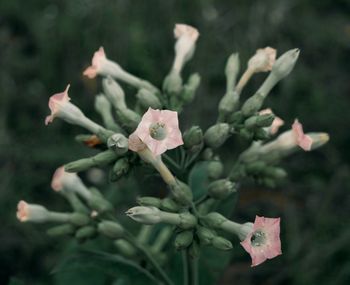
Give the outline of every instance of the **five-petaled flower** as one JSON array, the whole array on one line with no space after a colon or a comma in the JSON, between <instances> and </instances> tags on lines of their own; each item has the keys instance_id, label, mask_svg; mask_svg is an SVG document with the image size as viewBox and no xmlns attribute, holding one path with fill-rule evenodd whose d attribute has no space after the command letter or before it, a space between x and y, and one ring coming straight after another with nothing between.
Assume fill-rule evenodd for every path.
<instances>
[{"instance_id":1,"label":"five-petaled flower","mask_svg":"<svg viewBox=\"0 0 350 285\"><path fill-rule=\"evenodd\" d=\"M165 152L166 150L175 148L183 143L181 132L179 128L178 120L178 116L177 112L173 111L165 110L156 110L149 108L147 112L143 115L142 119L134 133L128 138L135 142L135 135L149 148L154 155L159 155ZM131 149L138 149L135 143L135 148L131 145ZM142 144L139 144L139 147L142 148Z\"/></svg>"},{"instance_id":2,"label":"five-petaled flower","mask_svg":"<svg viewBox=\"0 0 350 285\"><path fill-rule=\"evenodd\" d=\"M282 254L281 248L280 233L280 218L268 218L256 216L252 232L248 234L245 240L240 243L246 251L251 255L252 261L252 267L260 264L264 262L265 260L270 259Z\"/></svg>"}]
</instances>

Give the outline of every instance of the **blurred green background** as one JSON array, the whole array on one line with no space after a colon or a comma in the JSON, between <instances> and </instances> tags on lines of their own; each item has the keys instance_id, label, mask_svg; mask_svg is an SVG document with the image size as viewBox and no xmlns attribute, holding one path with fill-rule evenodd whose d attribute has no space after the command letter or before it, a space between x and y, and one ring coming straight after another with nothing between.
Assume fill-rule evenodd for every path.
<instances>
[{"instance_id":1,"label":"blurred green background","mask_svg":"<svg viewBox=\"0 0 350 285\"><path fill-rule=\"evenodd\" d=\"M8 284L11 277L13 284L113 284L107 279L102 279L92 271L79 275L81 283L49 273L72 245L72 241L50 239L44 235L44 227L18 223L15 217L17 201L21 199L45 205L50 209L66 210L64 201L50 190L50 182L53 171L62 164L92 153L74 142L73 137L82 130L58 120L46 128L43 119L48 113L47 102L50 95L62 90L71 82L71 99L88 115L96 120L101 120L93 110L94 95L100 91L99 80L89 80L82 77L82 70L89 65L93 53L101 44L110 58L115 60L127 70L160 86L171 65L173 57L173 28L175 23L186 23L197 27L201 33L194 58L186 67L185 75L197 70L202 77L202 84L194 102L185 109L181 124L182 131L194 123L206 128L215 121L217 114L216 105L225 91L224 64L230 53L239 51L242 64L260 47L271 46L276 48L280 54L289 49L297 47L301 49L300 59L291 75L275 88L269 96L267 104L290 125L296 116L303 123L305 131L325 131L330 133L331 141L323 148L311 153L299 153L283 163L289 174L287 182L273 190L250 185L243 188L233 216L238 221L253 220L256 214L274 217L282 216L282 231L283 255L256 268L250 269L248 256L236 243L233 257L227 269L219 274L218 284L320 284L349 284L350 276L349 224L350 204L350 149L350 0L304 0L226 1L196 0L188 1L162 0L134 1L120 0L106 1L82 0L32 1L2 0L0 6L0 213L2 224L0 231L0 284ZM244 92L243 99L252 94L266 75L258 74ZM231 159L246 146L231 140L226 146L226 153L231 153ZM99 173L89 173L85 177L86 183L106 185L107 177L96 179ZM129 189L133 178L122 181ZM128 197L133 205L134 195ZM125 88L130 95L135 91ZM113 185L108 189L116 191Z\"/></svg>"}]
</instances>

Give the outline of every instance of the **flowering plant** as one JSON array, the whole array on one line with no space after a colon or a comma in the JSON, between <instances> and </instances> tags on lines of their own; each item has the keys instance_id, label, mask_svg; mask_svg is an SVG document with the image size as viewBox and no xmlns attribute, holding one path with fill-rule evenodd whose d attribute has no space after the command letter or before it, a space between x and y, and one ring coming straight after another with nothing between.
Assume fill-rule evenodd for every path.
<instances>
[{"instance_id":1,"label":"flowering plant","mask_svg":"<svg viewBox=\"0 0 350 285\"><path fill-rule=\"evenodd\" d=\"M80 109L70 101L68 85L64 92L53 95L49 100L50 115L45 118L45 124L52 123L56 117L89 130L90 135L81 135L76 138L89 147L99 150L96 155L71 162L59 167L53 176L51 187L65 198L71 207L71 212L53 212L40 205L30 204L24 201L18 203L17 216L20 222L57 223L46 232L52 236L71 236L82 242L102 236L112 240L116 252L109 255L120 263L128 265L142 276L127 276L132 281L136 277L138 284L203 284L198 274L198 264L207 247L220 251L230 251L233 247L232 242L239 242L252 259L251 266L255 266L282 254L280 235L280 217L255 217L254 223L249 221L235 222L221 208L222 202L236 196L242 183L248 178L272 188L287 175L285 170L279 166L282 159L298 151L308 151L316 149L329 141L326 133L305 133L301 124L296 118L290 129L273 138L284 123L271 109L262 109L265 100L272 88L292 71L299 55L299 49L289 50L276 59L276 50L270 47L259 49L249 60L246 69L238 80L240 66L238 54L234 53L228 58L225 70L227 84L225 94L219 102L217 121L205 131L197 125L183 131L178 119L185 105L192 101L200 84L200 76L195 72L183 83L182 70L194 53L199 34L194 27L178 23L173 31L176 39L174 62L160 90L152 84L127 72L118 64L108 58L102 46L93 56L92 65L82 73L89 78L102 77L103 92L95 98L95 109L101 116L103 124L99 124L86 117ZM117 182L137 168L151 168L152 173L159 174L167 190L156 196L145 196L142 189L137 200L138 206L132 207L125 212L130 219L122 223L122 214L99 190L85 185L77 174L92 168L105 166L110 168L110 179ZM231 159L234 163L229 167L222 162L219 153L220 147L231 142L230 137L242 138L251 145L238 156ZM240 95L252 76L260 71L270 73L253 96L242 102ZM181 281L177 282L168 264L181 251L183 268ZM125 99L125 94L119 82L126 83L137 90L135 107L129 107ZM205 191L198 191L191 179L198 166L205 170ZM141 224L135 231L135 222Z\"/></svg>"}]
</instances>

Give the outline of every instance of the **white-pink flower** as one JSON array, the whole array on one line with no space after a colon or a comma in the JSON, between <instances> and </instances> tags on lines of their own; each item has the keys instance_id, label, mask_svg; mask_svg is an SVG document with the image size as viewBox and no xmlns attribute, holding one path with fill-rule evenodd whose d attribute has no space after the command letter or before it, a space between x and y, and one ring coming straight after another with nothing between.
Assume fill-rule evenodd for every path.
<instances>
[{"instance_id":1,"label":"white-pink flower","mask_svg":"<svg viewBox=\"0 0 350 285\"><path fill-rule=\"evenodd\" d=\"M85 69L83 73L83 75L87 76L89 78L94 78L103 71L104 66L107 62L106 53L105 55L104 49L105 48L101 47L94 53L94 55L92 59L92 65Z\"/></svg>"},{"instance_id":2,"label":"white-pink flower","mask_svg":"<svg viewBox=\"0 0 350 285\"><path fill-rule=\"evenodd\" d=\"M241 244L246 251L251 255L252 261L252 267L260 264L264 262L265 260L270 259L282 254L281 248L280 233L280 218L268 218L256 216L252 231Z\"/></svg>"},{"instance_id":3,"label":"white-pink flower","mask_svg":"<svg viewBox=\"0 0 350 285\"><path fill-rule=\"evenodd\" d=\"M175 53L176 53L174 62L173 66L173 70L180 72L184 64L189 60L190 60L193 55L195 48L195 44L199 36L199 33L197 29L191 26L183 24L175 24L174 35L177 40L175 47Z\"/></svg>"},{"instance_id":4,"label":"white-pink flower","mask_svg":"<svg viewBox=\"0 0 350 285\"><path fill-rule=\"evenodd\" d=\"M278 131L280 127L284 125L284 121L280 118L276 116L275 117L270 127L267 128L267 131L272 135L276 134ZM258 113L261 115L268 114L274 114L270 108L262 110Z\"/></svg>"},{"instance_id":5,"label":"white-pink flower","mask_svg":"<svg viewBox=\"0 0 350 285\"><path fill-rule=\"evenodd\" d=\"M175 148L183 143L181 132L179 128L178 120L178 116L177 112L173 111L165 110L156 110L149 108L147 112L143 115L142 119L137 128L133 134L137 136L151 151L156 156L161 154L165 152L166 150ZM132 143L131 148L137 150L138 148Z\"/></svg>"},{"instance_id":6,"label":"white-pink flower","mask_svg":"<svg viewBox=\"0 0 350 285\"><path fill-rule=\"evenodd\" d=\"M33 204L29 204L22 200L18 203L17 207L17 211L16 215L19 221L24 222L30 221L33 222L43 222L47 220L49 216L49 211L44 207L40 205Z\"/></svg>"},{"instance_id":7,"label":"white-pink flower","mask_svg":"<svg viewBox=\"0 0 350 285\"><path fill-rule=\"evenodd\" d=\"M249 59L248 64L248 68L256 73L257 72L264 72L269 71L271 70L276 58L276 50L270 47L266 47L266 48L257 50L255 55Z\"/></svg>"},{"instance_id":8,"label":"white-pink flower","mask_svg":"<svg viewBox=\"0 0 350 285\"><path fill-rule=\"evenodd\" d=\"M302 125L296 118L292 126L292 130L294 134L296 141L299 146L306 151L310 151L313 141L311 137L309 135L305 134L304 134Z\"/></svg>"}]
</instances>

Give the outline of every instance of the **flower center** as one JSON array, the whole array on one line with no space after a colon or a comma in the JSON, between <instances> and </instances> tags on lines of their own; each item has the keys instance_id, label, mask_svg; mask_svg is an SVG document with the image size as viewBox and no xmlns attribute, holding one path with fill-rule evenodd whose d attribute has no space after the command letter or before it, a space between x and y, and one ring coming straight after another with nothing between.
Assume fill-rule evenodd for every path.
<instances>
[{"instance_id":1,"label":"flower center","mask_svg":"<svg viewBox=\"0 0 350 285\"><path fill-rule=\"evenodd\" d=\"M254 232L251 238L251 242L252 246L260 246L265 242L266 238L266 237L265 233L259 230Z\"/></svg>"},{"instance_id":2,"label":"flower center","mask_svg":"<svg viewBox=\"0 0 350 285\"><path fill-rule=\"evenodd\" d=\"M158 122L152 124L149 129L151 137L156 140L160 140L158 141L165 139L167 134L167 131L164 123Z\"/></svg>"}]
</instances>

